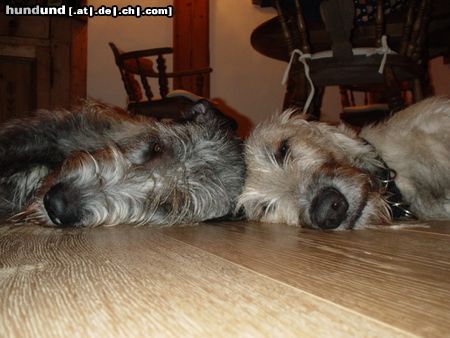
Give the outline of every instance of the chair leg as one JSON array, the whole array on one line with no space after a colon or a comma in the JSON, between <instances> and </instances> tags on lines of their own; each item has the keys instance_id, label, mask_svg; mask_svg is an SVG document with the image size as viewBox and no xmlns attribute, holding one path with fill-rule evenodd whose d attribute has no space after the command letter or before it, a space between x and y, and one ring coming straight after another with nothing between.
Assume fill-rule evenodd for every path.
<instances>
[{"instance_id":1,"label":"chair leg","mask_svg":"<svg viewBox=\"0 0 450 338\"><path fill-rule=\"evenodd\" d=\"M297 62L292 65L288 80L287 87L283 104L283 110L290 108L297 108L300 112L303 111L304 107L311 89L308 81L306 77L303 63ZM309 120L320 120L320 109L324 90L321 88L317 88L311 104L307 112Z\"/></svg>"},{"instance_id":2,"label":"chair leg","mask_svg":"<svg viewBox=\"0 0 450 338\"><path fill-rule=\"evenodd\" d=\"M413 82L412 90L413 94L413 98L414 102L416 102L421 101L424 97L423 93L422 86L420 79L414 79Z\"/></svg>"},{"instance_id":3,"label":"chair leg","mask_svg":"<svg viewBox=\"0 0 450 338\"><path fill-rule=\"evenodd\" d=\"M400 86L391 67L385 67L384 74L385 82L387 89L386 91L387 93L389 108L392 113L402 110L405 106L404 100L402 99Z\"/></svg>"},{"instance_id":4,"label":"chair leg","mask_svg":"<svg viewBox=\"0 0 450 338\"><path fill-rule=\"evenodd\" d=\"M294 107L302 110L306 101L308 93L308 85L304 71L302 65L298 63L294 63L292 66L288 81L285 95L283 105L283 110Z\"/></svg>"},{"instance_id":5,"label":"chair leg","mask_svg":"<svg viewBox=\"0 0 450 338\"><path fill-rule=\"evenodd\" d=\"M348 94L346 88L343 86L339 86L340 95L341 99L341 104L343 109L344 108L350 106L350 102Z\"/></svg>"},{"instance_id":6,"label":"chair leg","mask_svg":"<svg viewBox=\"0 0 450 338\"><path fill-rule=\"evenodd\" d=\"M324 87L317 87L316 90L312 103L308 110L308 120L311 121L319 121L320 119L321 112L321 108L323 97L324 91Z\"/></svg>"}]
</instances>

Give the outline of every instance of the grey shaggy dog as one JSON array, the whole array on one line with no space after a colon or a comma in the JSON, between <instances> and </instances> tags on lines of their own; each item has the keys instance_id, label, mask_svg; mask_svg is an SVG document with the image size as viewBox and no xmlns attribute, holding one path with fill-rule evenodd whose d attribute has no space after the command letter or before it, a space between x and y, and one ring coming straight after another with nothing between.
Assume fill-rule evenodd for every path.
<instances>
[{"instance_id":1,"label":"grey shaggy dog","mask_svg":"<svg viewBox=\"0 0 450 338\"><path fill-rule=\"evenodd\" d=\"M290 110L277 117L258 126L247 141L245 154L247 167L247 175L243 192L237 205L243 207L249 219L267 222L276 222L322 229L343 229L362 228L377 224L388 224L392 218L411 218L414 212L419 219L450 219L450 99L434 97L423 101L395 114L385 122L363 128L359 134L343 125L337 127L317 122L307 122L303 116L293 115L294 111Z\"/></svg>"},{"instance_id":2,"label":"grey shaggy dog","mask_svg":"<svg viewBox=\"0 0 450 338\"><path fill-rule=\"evenodd\" d=\"M185 114L190 121L183 124L163 123L147 117L131 116L124 111L93 101L87 101L77 111L40 111L33 117L10 121L0 128L0 217L9 217L14 222L30 222L46 225L86 227L101 225L114 225L119 223L165 225L196 222L227 216L234 210L237 197L243 185L244 165L240 141L235 134L230 121L205 100L201 100Z\"/></svg>"}]
</instances>

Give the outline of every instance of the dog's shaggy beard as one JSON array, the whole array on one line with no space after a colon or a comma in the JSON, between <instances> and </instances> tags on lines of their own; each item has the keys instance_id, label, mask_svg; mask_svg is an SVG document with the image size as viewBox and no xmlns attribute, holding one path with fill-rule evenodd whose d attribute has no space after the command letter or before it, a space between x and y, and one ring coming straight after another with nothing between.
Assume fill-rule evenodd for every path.
<instances>
[{"instance_id":1,"label":"dog's shaggy beard","mask_svg":"<svg viewBox=\"0 0 450 338\"><path fill-rule=\"evenodd\" d=\"M365 227L371 224L389 224L391 216L389 207L383 197L384 189L371 172L382 165L364 143L349 131L342 132L333 127L322 124L309 123L301 118L288 119L293 111L288 111L281 116L259 126L247 141L245 155L247 166L247 175L243 192L239 197L238 208L242 207L249 219L275 223L284 223L315 228L320 228L312 214L312 207L320 197L320 193L329 189L335 190L344 196L348 207L345 218L334 228L339 230ZM331 153L328 143L335 143L334 138L339 138L346 150L334 149ZM347 158L347 151L351 148L352 155Z\"/></svg>"}]
</instances>

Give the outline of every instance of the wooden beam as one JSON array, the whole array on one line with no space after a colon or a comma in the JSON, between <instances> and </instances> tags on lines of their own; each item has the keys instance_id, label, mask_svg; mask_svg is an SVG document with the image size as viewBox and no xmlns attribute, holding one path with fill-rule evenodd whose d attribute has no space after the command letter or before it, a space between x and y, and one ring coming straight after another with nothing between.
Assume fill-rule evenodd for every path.
<instances>
[{"instance_id":1,"label":"wooden beam","mask_svg":"<svg viewBox=\"0 0 450 338\"><path fill-rule=\"evenodd\" d=\"M209 67L209 0L174 0L173 42L174 53L173 62L174 71L179 71L205 67ZM185 78L174 81L174 88L180 88L195 92L196 84L195 78ZM195 93L209 98L210 87L209 75L206 75L202 93Z\"/></svg>"}]
</instances>

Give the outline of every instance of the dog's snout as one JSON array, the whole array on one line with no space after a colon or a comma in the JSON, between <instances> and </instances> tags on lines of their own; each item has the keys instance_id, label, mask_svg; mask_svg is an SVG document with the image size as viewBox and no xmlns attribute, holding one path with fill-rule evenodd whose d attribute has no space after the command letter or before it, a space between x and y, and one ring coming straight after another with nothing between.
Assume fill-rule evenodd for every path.
<instances>
[{"instance_id":1,"label":"dog's snout","mask_svg":"<svg viewBox=\"0 0 450 338\"><path fill-rule=\"evenodd\" d=\"M77 200L77 193L69 188L68 185L62 183L58 183L51 188L44 196L44 206L51 221L56 225L63 227L73 226L81 220L80 209L79 211Z\"/></svg>"},{"instance_id":2,"label":"dog's snout","mask_svg":"<svg viewBox=\"0 0 450 338\"><path fill-rule=\"evenodd\" d=\"M344 195L336 189L332 187L328 187L319 191L319 192L314 198L311 204L310 211L310 216L313 224L323 229L334 229L338 227L346 217L349 205Z\"/></svg>"}]
</instances>

